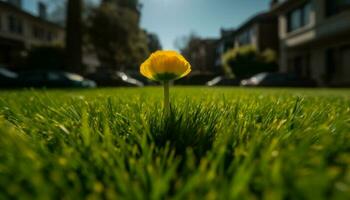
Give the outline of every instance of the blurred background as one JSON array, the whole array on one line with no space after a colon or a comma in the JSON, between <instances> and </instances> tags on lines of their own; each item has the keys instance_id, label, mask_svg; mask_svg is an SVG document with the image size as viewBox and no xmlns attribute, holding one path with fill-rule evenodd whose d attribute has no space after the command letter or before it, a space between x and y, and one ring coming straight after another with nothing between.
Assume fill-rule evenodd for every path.
<instances>
[{"instance_id":1,"label":"blurred background","mask_svg":"<svg viewBox=\"0 0 350 200\"><path fill-rule=\"evenodd\" d=\"M305 87L350 87L350 0L223 0L219 1L205 0L28 0L0 0L0 87L7 88L40 87L75 87L84 88L125 86L140 87L153 84L139 74L139 66L152 52L162 49L173 49L182 53L189 61L193 68L190 76L176 81L176 85L236 86Z\"/></svg>"}]
</instances>

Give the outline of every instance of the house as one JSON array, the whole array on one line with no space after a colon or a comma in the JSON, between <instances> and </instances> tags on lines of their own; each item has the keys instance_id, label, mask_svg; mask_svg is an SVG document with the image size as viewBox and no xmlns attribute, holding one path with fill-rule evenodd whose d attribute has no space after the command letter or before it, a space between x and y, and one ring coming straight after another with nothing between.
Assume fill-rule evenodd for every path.
<instances>
[{"instance_id":1,"label":"house","mask_svg":"<svg viewBox=\"0 0 350 200\"><path fill-rule=\"evenodd\" d=\"M255 47L259 51L263 51L269 49L277 51L279 50L278 27L278 19L275 13L268 11L256 15L249 19L238 27L237 29L221 29L221 37L219 41L217 52L221 55L231 48L238 48L244 46L251 46Z\"/></svg>"},{"instance_id":2,"label":"house","mask_svg":"<svg viewBox=\"0 0 350 200\"><path fill-rule=\"evenodd\" d=\"M204 39L198 38L194 38L189 41L187 49L186 49L182 52L187 59L188 59L192 66L192 70L194 74L198 73L203 74L213 74L217 73L219 69L215 66L216 62L217 54L217 46L218 40L216 39L208 38Z\"/></svg>"},{"instance_id":3,"label":"house","mask_svg":"<svg viewBox=\"0 0 350 200\"><path fill-rule=\"evenodd\" d=\"M234 47L237 48L248 45L253 46L259 51L261 52L267 49L269 49L277 51L279 46L278 33L278 23L277 16L273 12L267 11L269 12L264 12L256 15L251 18L240 26L235 30L235 34Z\"/></svg>"},{"instance_id":4,"label":"house","mask_svg":"<svg viewBox=\"0 0 350 200\"><path fill-rule=\"evenodd\" d=\"M228 51L228 50L233 48L234 47L235 39L235 29L223 29L223 28L219 31L221 32L221 36L218 42L217 51L218 54L221 55Z\"/></svg>"},{"instance_id":5,"label":"house","mask_svg":"<svg viewBox=\"0 0 350 200\"><path fill-rule=\"evenodd\" d=\"M279 48L278 27L278 18L276 14L270 11L260 13L252 17L242 24L235 29L221 29L221 36L218 43L217 48L217 56L215 64L217 71L224 69L223 57L226 52L231 49L238 48L246 46L251 46L255 48L258 52L263 52L266 50L272 50L278 55Z\"/></svg>"},{"instance_id":6,"label":"house","mask_svg":"<svg viewBox=\"0 0 350 200\"><path fill-rule=\"evenodd\" d=\"M46 6L39 2L38 7L40 15L36 16L24 11L21 7L21 1L19 0L6 1L8 2L0 1L0 64L11 66L15 64L18 59L26 55L31 48L37 46L45 46L64 43L64 28L48 21L45 19L46 15Z\"/></svg>"},{"instance_id":7,"label":"house","mask_svg":"<svg viewBox=\"0 0 350 200\"><path fill-rule=\"evenodd\" d=\"M278 15L279 26L280 54L280 70L283 72L291 72L303 77L312 78L316 80L322 85L350 85L350 0L285 0L283 1L274 1L272 11Z\"/></svg>"}]
</instances>

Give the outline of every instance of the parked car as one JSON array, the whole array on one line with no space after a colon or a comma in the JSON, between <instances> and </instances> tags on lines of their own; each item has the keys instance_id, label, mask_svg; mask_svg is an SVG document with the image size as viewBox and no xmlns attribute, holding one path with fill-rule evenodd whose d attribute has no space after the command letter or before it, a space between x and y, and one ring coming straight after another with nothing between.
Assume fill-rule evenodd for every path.
<instances>
[{"instance_id":1,"label":"parked car","mask_svg":"<svg viewBox=\"0 0 350 200\"><path fill-rule=\"evenodd\" d=\"M120 79L126 83L127 83L131 86L135 86L142 87L145 85L142 82L136 79L131 77L125 73L123 72L116 72L116 74Z\"/></svg>"},{"instance_id":2,"label":"parked car","mask_svg":"<svg viewBox=\"0 0 350 200\"><path fill-rule=\"evenodd\" d=\"M37 70L35 71L26 71L19 73L18 81L19 81L21 87L37 87L60 88L66 88L70 87L85 88L92 88L96 87L96 83L93 81L85 78L77 74L67 72L63 71L51 71Z\"/></svg>"},{"instance_id":3,"label":"parked car","mask_svg":"<svg viewBox=\"0 0 350 200\"><path fill-rule=\"evenodd\" d=\"M238 79L230 78L223 76L219 76L215 77L215 78L211 80L206 83L207 86L239 86L240 82Z\"/></svg>"},{"instance_id":4,"label":"parked car","mask_svg":"<svg viewBox=\"0 0 350 200\"><path fill-rule=\"evenodd\" d=\"M18 84L18 74L9 70L4 67L0 67L0 86L1 88L5 88L16 87Z\"/></svg>"},{"instance_id":5,"label":"parked car","mask_svg":"<svg viewBox=\"0 0 350 200\"><path fill-rule=\"evenodd\" d=\"M130 71L126 72L127 75L139 81L145 85L157 85L158 83L149 79L144 76L138 71Z\"/></svg>"},{"instance_id":6,"label":"parked car","mask_svg":"<svg viewBox=\"0 0 350 200\"><path fill-rule=\"evenodd\" d=\"M216 75L208 74L190 74L190 75L175 81L175 84L178 85L206 85L206 83L216 77L214 76Z\"/></svg>"},{"instance_id":7,"label":"parked car","mask_svg":"<svg viewBox=\"0 0 350 200\"><path fill-rule=\"evenodd\" d=\"M265 73L260 73L253 76L251 78L242 80L240 84L242 86L257 86L276 87L316 87L317 85L315 81L313 80L299 77L293 74L285 73L271 73L263 72Z\"/></svg>"},{"instance_id":8,"label":"parked car","mask_svg":"<svg viewBox=\"0 0 350 200\"><path fill-rule=\"evenodd\" d=\"M88 77L93 80L100 86L131 86L140 87L144 86L144 83L130 76L123 72L110 70L99 70L98 72L92 73L87 76Z\"/></svg>"}]
</instances>

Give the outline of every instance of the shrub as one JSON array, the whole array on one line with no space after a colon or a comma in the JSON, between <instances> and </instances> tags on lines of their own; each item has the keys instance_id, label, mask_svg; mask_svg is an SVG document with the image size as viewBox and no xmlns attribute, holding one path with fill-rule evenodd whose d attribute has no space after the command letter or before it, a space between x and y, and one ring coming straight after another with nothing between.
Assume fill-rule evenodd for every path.
<instances>
[{"instance_id":1,"label":"shrub","mask_svg":"<svg viewBox=\"0 0 350 200\"><path fill-rule=\"evenodd\" d=\"M230 50L222 56L222 59L224 70L227 74L233 74L235 77L240 79L249 77L258 73L263 72L272 72L278 70L277 61L277 56L275 51L267 48L264 52L259 52L255 47L251 46L244 46L239 48L234 48Z\"/></svg>"}]
</instances>

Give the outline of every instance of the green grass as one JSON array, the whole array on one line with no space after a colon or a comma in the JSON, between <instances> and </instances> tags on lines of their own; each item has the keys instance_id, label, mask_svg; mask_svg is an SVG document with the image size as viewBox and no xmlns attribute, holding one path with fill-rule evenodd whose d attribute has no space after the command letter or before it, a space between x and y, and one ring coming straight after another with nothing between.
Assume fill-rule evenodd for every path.
<instances>
[{"instance_id":1,"label":"green grass","mask_svg":"<svg viewBox=\"0 0 350 200\"><path fill-rule=\"evenodd\" d=\"M171 88L172 111L168 117L163 116L162 107L162 88L77 90L29 91L0 91L0 199L192 199L335 199L350 199L350 90L245 89L192 87L194 88Z\"/></svg>"}]
</instances>

